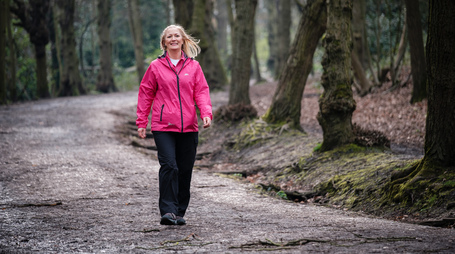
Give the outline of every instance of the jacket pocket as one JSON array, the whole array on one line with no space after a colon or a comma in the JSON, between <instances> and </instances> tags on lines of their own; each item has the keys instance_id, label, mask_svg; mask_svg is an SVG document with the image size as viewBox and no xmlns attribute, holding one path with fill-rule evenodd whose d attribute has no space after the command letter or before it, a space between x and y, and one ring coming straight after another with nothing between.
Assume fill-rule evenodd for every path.
<instances>
[{"instance_id":1,"label":"jacket pocket","mask_svg":"<svg viewBox=\"0 0 455 254\"><path fill-rule=\"evenodd\" d=\"M163 112L164 108L164 103L161 107L160 117L160 121L162 121Z\"/></svg>"}]
</instances>

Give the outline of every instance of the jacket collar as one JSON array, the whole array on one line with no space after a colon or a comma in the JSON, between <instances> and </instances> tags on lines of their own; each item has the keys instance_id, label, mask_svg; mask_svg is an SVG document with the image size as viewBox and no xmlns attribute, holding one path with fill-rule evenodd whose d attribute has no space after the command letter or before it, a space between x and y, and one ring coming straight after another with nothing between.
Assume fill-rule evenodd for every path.
<instances>
[{"instance_id":1,"label":"jacket collar","mask_svg":"<svg viewBox=\"0 0 455 254\"><path fill-rule=\"evenodd\" d=\"M162 56L161 54L158 58L159 59L164 59L168 58L166 59L170 60L170 58L167 51L165 51ZM187 60L185 59L189 58L185 53L182 49L181 58L182 59ZM191 59L193 59L192 57Z\"/></svg>"}]
</instances>

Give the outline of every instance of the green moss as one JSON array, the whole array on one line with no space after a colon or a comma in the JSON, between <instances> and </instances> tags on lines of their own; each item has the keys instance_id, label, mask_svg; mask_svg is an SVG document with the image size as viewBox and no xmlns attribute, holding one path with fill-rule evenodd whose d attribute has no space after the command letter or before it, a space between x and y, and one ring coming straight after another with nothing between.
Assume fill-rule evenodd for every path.
<instances>
[{"instance_id":1,"label":"green moss","mask_svg":"<svg viewBox=\"0 0 455 254\"><path fill-rule=\"evenodd\" d=\"M455 187L455 181L447 181L442 184L446 187L453 188Z\"/></svg>"},{"instance_id":2,"label":"green moss","mask_svg":"<svg viewBox=\"0 0 455 254\"><path fill-rule=\"evenodd\" d=\"M270 124L260 119L256 119L249 121L243 122L240 126L242 130L233 140L234 144L233 148L236 150L241 150L269 140L275 139L284 135L289 135L302 136L306 135L306 134L298 130L291 128L285 124Z\"/></svg>"}]
</instances>

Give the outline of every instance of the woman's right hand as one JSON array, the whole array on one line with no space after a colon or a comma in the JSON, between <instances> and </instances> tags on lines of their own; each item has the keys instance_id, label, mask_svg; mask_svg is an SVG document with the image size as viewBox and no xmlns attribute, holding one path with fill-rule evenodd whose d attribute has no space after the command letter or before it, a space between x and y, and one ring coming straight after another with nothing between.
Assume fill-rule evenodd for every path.
<instances>
[{"instance_id":1,"label":"woman's right hand","mask_svg":"<svg viewBox=\"0 0 455 254\"><path fill-rule=\"evenodd\" d=\"M146 135L146 129L144 128L138 128L138 134L140 138L145 139Z\"/></svg>"}]
</instances>

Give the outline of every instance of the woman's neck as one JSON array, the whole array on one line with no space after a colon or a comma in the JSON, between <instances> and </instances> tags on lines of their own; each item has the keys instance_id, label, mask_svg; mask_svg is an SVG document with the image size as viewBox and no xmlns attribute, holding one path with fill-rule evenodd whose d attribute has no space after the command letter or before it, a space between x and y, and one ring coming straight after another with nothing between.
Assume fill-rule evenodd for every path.
<instances>
[{"instance_id":1,"label":"woman's neck","mask_svg":"<svg viewBox=\"0 0 455 254\"><path fill-rule=\"evenodd\" d=\"M169 57L172 59L180 59L181 57L181 50L168 50Z\"/></svg>"}]
</instances>

